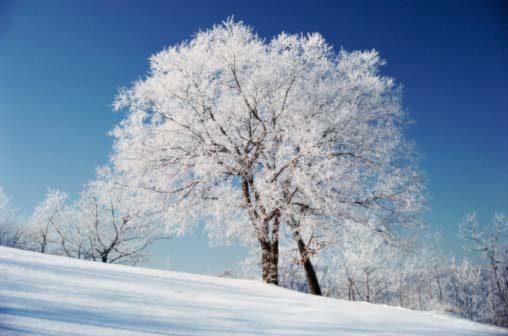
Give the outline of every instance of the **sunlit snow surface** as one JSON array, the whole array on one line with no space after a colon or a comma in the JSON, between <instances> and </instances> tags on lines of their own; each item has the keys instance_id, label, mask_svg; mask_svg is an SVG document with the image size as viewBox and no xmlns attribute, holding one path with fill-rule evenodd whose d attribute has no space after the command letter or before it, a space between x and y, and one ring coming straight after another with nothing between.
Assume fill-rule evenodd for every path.
<instances>
[{"instance_id":1,"label":"sunlit snow surface","mask_svg":"<svg viewBox=\"0 0 508 336\"><path fill-rule=\"evenodd\" d=\"M0 247L0 335L38 335L42 336L85 335L276 335L508 335L507 330L477 324L466 320L378 305L315 297L252 281L224 279L206 276L102 264L40 254Z\"/></svg>"}]
</instances>

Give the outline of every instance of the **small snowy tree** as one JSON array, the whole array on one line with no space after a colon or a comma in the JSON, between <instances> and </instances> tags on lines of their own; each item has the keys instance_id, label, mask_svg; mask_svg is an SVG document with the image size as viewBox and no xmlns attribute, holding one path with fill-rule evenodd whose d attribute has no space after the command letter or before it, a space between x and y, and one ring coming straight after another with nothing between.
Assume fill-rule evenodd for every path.
<instances>
[{"instance_id":1,"label":"small snowy tree","mask_svg":"<svg viewBox=\"0 0 508 336\"><path fill-rule=\"evenodd\" d=\"M18 217L17 212L11 205L8 197L5 193L2 187L0 187L0 246L14 247L18 248L22 246L22 239L24 235L24 231L20 225L20 221Z\"/></svg>"},{"instance_id":2,"label":"small snowy tree","mask_svg":"<svg viewBox=\"0 0 508 336\"><path fill-rule=\"evenodd\" d=\"M400 91L391 79L380 75L378 68L384 63L376 51L335 53L319 34L301 35L280 34L267 43L244 24L230 20L200 33L191 40L165 50L151 57L150 72L146 78L135 83L131 89L122 89L115 102L116 109L128 108L127 116L113 132L115 140L112 162L132 185L145 192L144 204L151 207L158 205L165 213L168 225L175 225L185 231L204 219L211 238L226 243L237 237L250 246L259 245L263 281L278 284L279 242L282 228L289 233L300 254L311 292L319 294L320 290L315 271L310 259L315 252L309 241L318 246L326 244L345 220L375 225L371 229L389 235L396 235L399 229L413 224L422 204L422 184L415 165L413 149L402 137L405 115L400 105Z\"/></svg>"},{"instance_id":3,"label":"small snowy tree","mask_svg":"<svg viewBox=\"0 0 508 336\"><path fill-rule=\"evenodd\" d=\"M42 253L54 253L66 244L66 240L59 236L58 231L62 228L67 226L70 219L68 209L66 205L67 194L57 190L49 189L45 199L37 206L28 223L28 232L32 247L30 248Z\"/></svg>"},{"instance_id":4,"label":"small snowy tree","mask_svg":"<svg viewBox=\"0 0 508 336\"><path fill-rule=\"evenodd\" d=\"M485 299L488 294L485 287L486 282L485 282L481 267L478 267L472 264L465 258L461 264L451 264L451 273L448 285L451 289L451 296L453 299L453 306L457 309L459 314L473 320L487 321L485 319L487 314L485 310L487 306L485 303Z\"/></svg>"},{"instance_id":5,"label":"small snowy tree","mask_svg":"<svg viewBox=\"0 0 508 336\"><path fill-rule=\"evenodd\" d=\"M98 169L97 178L88 183L79 200L74 206L75 220L78 225L74 225L76 231L88 245L91 259L99 260L105 263L123 263L134 264L143 258L146 248L159 239L167 237L153 213L139 208L137 199L120 181L119 177L113 173L108 167Z\"/></svg>"},{"instance_id":6,"label":"small snowy tree","mask_svg":"<svg viewBox=\"0 0 508 336\"><path fill-rule=\"evenodd\" d=\"M486 262L489 275L489 302L492 313L491 320L498 325L508 326L508 216L501 214L495 214L491 224L480 226L475 212L467 215L460 224L460 237L466 241L466 249L480 253Z\"/></svg>"},{"instance_id":7,"label":"small snowy tree","mask_svg":"<svg viewBox=\"0 0 508 336\"><path fill-rule=\"evenodd\" d=\"M342 256L342 263L348 289L348 299L353 300L357 299L369 302L373 302L377 300L377 296L381 293L383 287L379 280L378 273L388 268L387 261L393 258L393 249L382 236L378 235L367 228L356 226L352 226L343 236L344 238L340 245Z\"/></svg>"}]
</instances>

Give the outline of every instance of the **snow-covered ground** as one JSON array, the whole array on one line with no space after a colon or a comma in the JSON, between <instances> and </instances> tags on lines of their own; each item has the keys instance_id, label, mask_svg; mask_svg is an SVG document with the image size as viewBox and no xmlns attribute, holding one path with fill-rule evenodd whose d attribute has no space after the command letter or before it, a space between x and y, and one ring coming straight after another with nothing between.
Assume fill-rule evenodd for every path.
<instances>
[{"instance_id":1,"label":"snow-covered ground","mask_svg":"<svg viewBox=\"0 0 508 336\"><path fill-rule=\"evenodd\" d=\"M252 281L227 279L198 275L96 263L40 254L0 247L0 335L35 335L48 336L99 335L103 336L116 335L126 336L131 335L449 335L508 335L508 331L442 315L364 303L358 303L312 296Z\"/></svg>"}]
</instances>

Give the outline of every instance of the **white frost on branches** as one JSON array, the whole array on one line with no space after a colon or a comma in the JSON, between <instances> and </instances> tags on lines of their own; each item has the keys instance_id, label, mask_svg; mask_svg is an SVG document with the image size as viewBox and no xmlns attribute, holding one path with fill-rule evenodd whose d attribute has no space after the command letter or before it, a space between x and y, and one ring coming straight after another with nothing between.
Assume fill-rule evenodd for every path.
<instances>
[{"instance_id":1,"label":"white frost on branches","mask_svg":"<svg viewBox=\"0 0 508 336\"><path fill-rule=\"evenodd\" d=\"M32 245L31 249L44 253L60 254L70 257L100 261L110 263L123 263L134 264L140 261L145 255L146 249L154 242L168 237L158 217L157 213L140 206L143 202L131 189L125 187L120 176L113 173L109 167L98 168L96 178L88 183L77 201L70 203L66 193L56 190L49 190L45 200L37 206L29 222L28 238Z\"/></svg>"},{"instance_id":2,"label":"white frost on branches","mask_svg":"<svg viewBox=\"0 0 508 336\"><path fill-rule=\"evenodd\" d=\"M304 242L315 236L326 242L347 219L387 235L398 235L401 229L415 225L423 205L423 185L415 163L414 150L401 134L407 119L400 103L400 91L392 79L379 75L379 66L384 64L376 51L335 52L320 34L298 35L281 34L269 41L263 40L244 24L230 20L197 34L194 38L151 56L149 74L130 88L121 90L115 102L115 109L128 109L125 119L112 132L115 138L112 164L136 187L143 191L150 206L157 204L164 211L167 223L185 230L193 227L203 218L212 239L225 243L239 237L245 243L259 242L263 256L263 268L277 259L280 225L288 229L296 242ZM266 281L277 275L267 273ZM303 260L308 256L304 246Z\"/></svg>"}]
</instances>

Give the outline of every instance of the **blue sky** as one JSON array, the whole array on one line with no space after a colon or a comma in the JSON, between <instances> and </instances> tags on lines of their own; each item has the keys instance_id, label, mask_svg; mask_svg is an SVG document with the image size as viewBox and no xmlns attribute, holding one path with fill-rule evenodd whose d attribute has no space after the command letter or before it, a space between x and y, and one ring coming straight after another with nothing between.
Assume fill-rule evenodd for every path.
<instances>
[{"instance_id":1,"label":"blue sky","mask_svg":"<svg viewBox=\"0 0 508 336\"><path fill-rule=\"evenodd\" d=\"M482 220L489 220L495 210L508 212L508 2L498 1L215 1L186 1L4 1L0 1L0 181L17 207L27 214L42 200L48 187L63 189L74 196L92 175L96 166L107 162L112 140L107 133L123 116L112 112L111 104L118 88L129 84L147 72L149 56L167 46L189 38L194 33L221 21L232 15L250 25L263 37L269 38L282 31L294 33L319 31L336 49L377 49L388 63L382 71L404 85L404 105L415 122L406 133L415 142L422 157L421 166L428 179L431 210L426 217L433 228L443 231L443 249L459 254L461 245L456 238L458 221L468 211L478 211ZM210 249L204 236L199 232L193 237L174 240L157 245L150 265L162 267L169 253L172 266L176 270L205 273L233 267L245 253L238 247Z\"/></svg>"}]
</instances>

